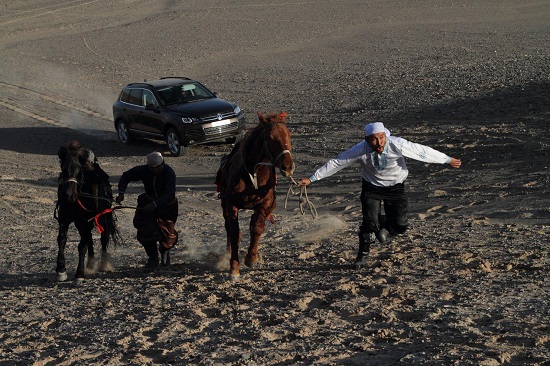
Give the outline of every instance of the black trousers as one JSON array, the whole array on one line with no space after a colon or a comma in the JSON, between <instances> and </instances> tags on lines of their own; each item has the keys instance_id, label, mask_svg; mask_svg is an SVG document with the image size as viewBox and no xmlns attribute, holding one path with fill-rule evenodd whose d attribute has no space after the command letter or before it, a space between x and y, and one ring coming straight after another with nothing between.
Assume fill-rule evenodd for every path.
<instances>
[{"instance_id":1,"label":"black trousers","mask_svg":"<svg viewBox=\"0 0 550 366\"><path fill-rule=\"evenodd\" d=\"M360 230L361 233L370 233L379 231L381 228L385 228L391 235L395 235L404 233L408 226L408 221L407 217L408 209L408 201L405 195L405 188L404 183L397 184L393 186L385 187L376 186L368 182L363 179L362 186L361 199L363 220ZM385 215L381 215L381 210L383 204Z\"/></svg>"}]
</instances>

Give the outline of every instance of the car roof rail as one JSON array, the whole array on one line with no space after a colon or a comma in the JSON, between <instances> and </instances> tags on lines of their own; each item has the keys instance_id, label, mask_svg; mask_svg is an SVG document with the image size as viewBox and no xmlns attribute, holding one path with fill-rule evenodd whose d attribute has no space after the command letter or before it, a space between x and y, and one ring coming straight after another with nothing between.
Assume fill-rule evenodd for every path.
<instances>
[{"instance_id":1,"label":"car roof rail","mask_svg":"<svg viewBox=\"0 0 550 366\"><path fill-rule=\"evenodd\" d=\"M166 77L161 77L160 80L165 79L169 79L173 78L178 79L193 80L187 77L173 76L168 76Z\"/></svg>"}]
</instances>

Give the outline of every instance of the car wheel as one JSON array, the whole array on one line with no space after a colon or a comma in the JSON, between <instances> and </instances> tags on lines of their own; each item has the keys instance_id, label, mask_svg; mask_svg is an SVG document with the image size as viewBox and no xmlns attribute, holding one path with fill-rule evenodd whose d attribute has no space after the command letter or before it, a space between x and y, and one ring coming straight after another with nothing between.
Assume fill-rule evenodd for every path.
<instances>
[{"instance_id":1,"label":"car wheel","mask_svg":"<svg viewBox=\"0 0 550 366\"><path fill-rule=\"evenodd\" d=\"M120 121L117 125L116 129L117 131L117 135L120 142L124 144L131 144L134 140L133 136L131 135L127 126L125 122L124 121Z\"/></svg>"},{"instance_id":2,"label":"car wheel","mask_svg":"<svg viewBox=\"0 0 550 366\"><path fill-rule=\"evenodd\" d=\"M183 145L178 133L175 129L169 129L165 136L165 140L171 155L176 157L181 155L185 155L188 151L188 147Z\"/></svg>"}]
</instances>

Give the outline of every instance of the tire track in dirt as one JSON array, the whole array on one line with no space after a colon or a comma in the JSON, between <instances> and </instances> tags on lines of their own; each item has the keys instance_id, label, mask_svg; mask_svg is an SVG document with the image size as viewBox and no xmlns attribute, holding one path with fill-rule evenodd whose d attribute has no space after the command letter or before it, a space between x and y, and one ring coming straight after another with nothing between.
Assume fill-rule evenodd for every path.
<instances>
[{"instance_id":1,"label":"tire track in dirt","mask_svg":"<svg viewBox=\"0 0 550 366\"><path fill-rule=\"evenodd\" d=\"M39 180L32 182L26 181L14 180L9 177L0 177L2 184L7 185L14 187L30 189L42 189L48 191L54 190L57 188L57 184L53 180L49 181L43 180Z\"/></svg>"},{"instance_id":2,"label":"tire track in dirt","mask_svg":"<svg viewBox=\"0 0 550 366\"><path fill-rule=\"evenodd\" d=\"M51 14L65 10L97 2L98 0L85 1L83 2L79 0L73 0L59 4L46 6L29 10L21 11L17 13L13 13L9 15L9 20L4 21L0 22L0 26L8 24L35 18ZM35 14L26 15L33 12L39 12Z\"/></svg>"},{"instance_id":3,"label":"tire track in dirt","mask_svg":"<svg viewBox=\"0 0 550 366\"><path fill-rule=\"evenodd\" d=\"M15 112L19 113L23 115L57 127L64 127L64 124L57 120L52 119L30 111L24 109L15 104L13 101L7 98L0 98L0 105Z\"/></svg>"},{"instance_id":4,"label":"tire track in dirt","mask_svg":"<svg viewBox=\"0 0 550 366\"><path fill-rule=\"evenodd\" d=\"M111 122L110 118L94 110L76 105L68 101L59 98L35 91L25 87L3 82L0 82L0 86L2 86L7 95L0 98L0 105L29 117L33 118L52 125L65 127L66 124L59 120L58 116L68 115L72 113L83 114L89 117L102 119Z\"/></svg>"},{"instance_id":5,"label":"tire track in dirt","mask_svg":"<svg viewBox=\"0 0 550 366\"><path fill-rule=\"evenodd\" d=\"M39 180L34 182L13 180L10 178L0 177L0 181L2 185L2 190L0 190L0 206L10 211L18 214L25 213L24 204L37 204L50 206L55 204L57 187L54 182Z\"/></svg>"}]
</instances>

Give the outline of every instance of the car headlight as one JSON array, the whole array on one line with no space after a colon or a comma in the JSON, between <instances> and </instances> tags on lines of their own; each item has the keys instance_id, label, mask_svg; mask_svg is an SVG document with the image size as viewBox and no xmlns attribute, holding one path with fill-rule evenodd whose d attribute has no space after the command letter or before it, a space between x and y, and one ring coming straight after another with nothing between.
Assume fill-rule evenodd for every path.
<instances>
[{"instance_id":1,"label":"car headlight","mask_svg":"<svg viewBox=\"0 0 550 366\"><path fill-rule=\"evenodd\" d=\"M234 113L237 115L241 113L241 110L239 106L236 106L234 109Z\"/></svg>"},{"instance_id":2,"label":"car headlight","mask_svg":"<svg viewBox=\"0 0 550 366\"><path fill-rule=\"evenodd\" d=\"M197 121L197 118L183 117L182 118L182 122L185 123L193 123Z\"/></svg>"}]
</instances>

